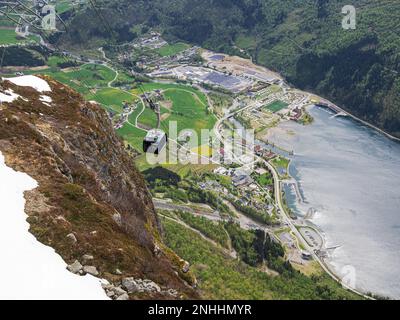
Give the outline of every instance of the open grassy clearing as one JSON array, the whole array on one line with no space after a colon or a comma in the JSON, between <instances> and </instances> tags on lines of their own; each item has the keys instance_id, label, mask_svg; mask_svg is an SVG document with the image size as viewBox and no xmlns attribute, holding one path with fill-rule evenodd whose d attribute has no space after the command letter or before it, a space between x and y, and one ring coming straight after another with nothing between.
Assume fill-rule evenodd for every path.
<instances>
[{"instance_id":1,"label":"open grassy clearing","mask_svg":"<svg viewBox=\"0 0 400 320\"><path fill-rule=\"evenodd\" d=\"M143 103L141 102L139 103L137 103L137 107L136 108L130 115L128 119L129 122L133 125L135 125L137 116L142 112L143 108Z\"/></svg>"},{"instance_id":2,"label":"open grassy clearing","mask_svg":"<svg viewBox=\"0 0 400 320\"><path fill-rule=\"evenodd\" d=\"M69 68L77 67L81 64L74 59L68 58L64 56L58 55L51 55L47 60L47 64L49 67L56 68L66 69Z\"/></svg>"},{"instance_id":3,"label":"open grassy clearing","mask_svg":"<svg viewBox=\"0 0 400 320\"><path fill-rule=\"evenodd\" d=\"M162 57L171 56L175 55L189 48L190 46L187 44L180 42L178 42L178 43L166 45L156 50L156 52L162 56Z\"/></svg>"},{"instance_id":4,"label":"open grassy clearing","mask_svg":"<svg viewBox=\"0 0 400 320\"><path fill-rule=\"evenodd\" d=\"M270 172L263 174L257 177L257 182L262 186L266 186L273 185L273 178Z\"/></svg>"},{"instance_id":5,"label":"open grassy clearing","mask_svg":"<svg viewBox=\"0 0 400 320\"><path fill-rule=\"evenodd\" d=\"M199 136L201 133L201 129L212 129L216 121L215 115L209 113L207 109L207 105L202 104L199 100L195 98L193 94L186 91L179 90L175 89L172 89L165 92L164 95L167 99L173 102L171 117L167 121L178 121L178 131L186 129L194 129Z\"/></svg>"},{"instance_id":6,"label":"open grassy clearing","mask_svg":"<svg viewBox=\"0 0 400 320\"><path fill-rule=\"evenodd\" d=\"M278 168L282 168L287 169L289 165L290 161L290 160L280 156L277 157L270 162L274 165L274 166Z\"/></svg>"},{"instance_id":7,"label":"open grassy clearing","mask_svg":"<svg viewBox=\"0 0 400 320\"><path fill-rule=\"evenodd\" d=\"M289 168L290 160L280 156L278 156L271 161L271 163L275 168L277 170L280 177L280 178L285 179L289 177Z\"/></svg>"},{"instance_id":8,"label":"open grassy clearing","mask_svg":"<svg viewBox=\"0 0 400 320\"><path fill-rule=\"evenodd\" d=\"M171 114L166 120L162 121L162 126L164 130L168 130L170 120L171 121L177 121L178 132L185 129L193 129L200 137L201 129L211 129L215 123L216 120L214 115L208 113L207 109L191 92L183 91L179 89L170 89L163 94L168 100L172 101L172 105L171 110L165 108L161 108L162 113L169 113ZM157 124L155 112L147 108L146 111L139 117L139 122L149 126L153 127Z\"/></svg>"},{"instance_id":9,"label":"open grassy clearing","mask_svg":"<svg viewBox=\"0 0 400 320\"><path fill-rule=\"evenodd\" d=\"M143 146L143 140L146 135L146 132L142 130L135 127L128 123L127 124L126 122L122 128L117 130L118 135L120 135L123 140L124 140L137 150L142 150Z\"/></svg>"},{"instance_id":10,"label":"open grassy clearing","mask_svg":"<svg viewBox=\"0 0 400 320\"><path fill-rule=\"evenodd\" d=\"M282 101L277 100L273 102L265 107L267 109L271 111L272 112L278 112L283 109L287 107L288 105L288 104Z\"/></svg>"},{"instance_id":11,"label":"open grassy clearing","mask_svg":"<svg viewBox=\"0 0 400 320\"><path fill-rule=\"evenodd\" d=\"M105 88L98 90L94 93L91 93L86 96L87 99L96 101L105 106L112 109L114 112L121 113L122 111L123 104L125 101L131 104L139 101L139 98L137 96L121 90L113 88Z\"/></svg>"},{"instance_id":12,"label":"open grassy clearing","mask_svg":"<svg viewBox=\"0 0 400 320\"><path fill-rule=\"evenodd\" d=\"M105 66L93 64L86 64L79 67L72 68L67 72L59 70L56 71L52 68L41 70L30 70L24 71L24 74L42 74L47 75L62 83L66 84L80 93L86 95L93 94L90 89L97 88L107 87L108 83L114 79L115 75L114 71ZM59 59L54 58L53 61L54 62Z\"/></svg>"},{"instance_id":13,"label":"open grassy clearing","mask_svg":"<svg viewBox=\"0 0 400 320\"><path fill-rule=\"evenodd\" d=\"M14 29L0 29L0 45L9 44L15 44L21 42L23 41L18 39L17 40L17 35Z\"/></svg>"},{"instance_id":14,"label":"open grassy clearing","mask_svg":"<svg viewBox=\"0 0 400 320\"><path fill-rule=\"evenodd\" d=\"M197 95L201 102L205 105L207 105L207 99L205 95L203 93L196 89L192 87L187 85L177 84L163 83L154 82L150 83L146 83L142 84L142 87L145 92L147 92L158 89L163 91L173 89L179 89L191 92L196 95ZM133 93L138 94L142 94L142 91L139 89L135 89L134 88Z\"/></svg>"},{"instance_id":15,"label":"open grassy clearing","mask_svg":"<svg viewBox=\"0 0 400 320\"><path fill-rule=\"evenodd\" d=\"M64 58L60 56L54 56L56 55L49 57L47 61L47 65L50 67L57 67L59 63L61 63L65 61L65 59Z\"/></svg>"},{"instance_id":16,"label":"open grassy clearing","mask_svg":"<svg viewBox=\"0 0 400 320\"><path fill-rule=\"evenodd\" d=\"M7 45L18 44L30 41L37 41L37 37L32 35L27 38L23 38L18 36L13 27L0 28L0 45Z\"/></svg>"},{"instance_id":17,"label":"open grassy clearing","mask_svg":"<svg viewBox=\"0 0 400 320\"><path fill-rule=\"evenodd\" d=\"M206 173L211 173L219 166L214 164L177 164L165 163L161 166L177 174L182 178L188 177L193 174L197 174L198 175ZM147 155L143 154L135 159L135 163L139 170L142 172L155 166L150 164L146 161L146 156Z\"/></svg>"},{"instance_id":18,"label":"open grassy clearing","mask_svg":"<svg viewBox=\"0 0 400 320\"><path fill-rule=\"evenodd\" d=\"M256 48L257 42L256 38L252 36L243 35L243 34L237 37L235 41L236 44L239 48L247 50L250 49L254 50Z\"/></svg>"},{"instance_id":19,"label":"open grassy clearing","mask_svg":"<svg viewBox=\"0 0 400 320\"><path fill-rule=\"evenodd\" d=\"M59 1L56 5L56 10L58 14L62 14L72 9L73 7L70 0L66 0L64 1Z\"/></svg>"},{"instance_id":20,"label":"open grassy clearing","mask_svg":"<svg viewBox=\"0 0 400 320\"><path fill-rule=\"evenodd\" d=\"M15 22L8 18L4 16L0 16L0 27L14 27L16 26ZM18 16L14 14L10 13L9 16L14 19L18 19Z\"/></svg>"}]
</instances>

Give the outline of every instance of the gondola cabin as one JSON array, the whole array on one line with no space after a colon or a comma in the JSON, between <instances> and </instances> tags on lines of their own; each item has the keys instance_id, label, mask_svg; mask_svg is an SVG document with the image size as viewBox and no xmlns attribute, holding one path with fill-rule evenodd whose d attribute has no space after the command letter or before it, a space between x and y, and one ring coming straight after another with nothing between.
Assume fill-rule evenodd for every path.
<instances>
[{"instance_id":1,"label":"gondola cabin","mask_svg":"<svg viewBox=\"0 0 400 320\"><path fill-rule=\"evenodd\" d=\"M166 146L168 138L165 132L161 130L157 129L154 129L149 131L144 139L143 144L143 148L144 152L149 153L159 154L163 149Z\"/></svg>"}]
</instances>

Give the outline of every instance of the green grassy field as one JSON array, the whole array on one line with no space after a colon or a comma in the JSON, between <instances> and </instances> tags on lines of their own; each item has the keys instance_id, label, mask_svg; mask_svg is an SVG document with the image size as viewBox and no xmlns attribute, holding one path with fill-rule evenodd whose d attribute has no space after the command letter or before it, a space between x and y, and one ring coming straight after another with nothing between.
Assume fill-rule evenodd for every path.
<instances>
[{"instance_id":1,"label":"green grassy field","mask_svg":"<svg viewBox=\"0 0 400 320\"><path fill-rule=\"evenodd\" d=\"M255 37L244 35L240 35L236 38L235 42L238 47L246 50L249 49L255 49L257 42Z\"/></svg>"},{"instance_id":2,"label":"green grassy field","mask_svg":"<svg viewBox=\"0 0 400 320\"><path fill-rule=\"evenodd\" d=\"M125 123L125 124L121 129L117 130L118 136L119 134L122 138L124 140L137 150L141 151L143 147L143 140L146 135L146 132L137 128L133 126L128 123Z\"/></svg>"},{"instance_id":3,"label":"green grassy field","mask_svg":"<svg viewBox=\"0 0 400 320\"><path fill-rule=\"evenodd\" d=\"M143 103L141 102L137 104L137 107L135 111L130 115L128 119L131 124L135 125L135 122L137 117L141 112L143 108Z\"/></svg>"},{"instance_id":4,"label":"green grassy field","mask_svg":"<svg viewBox=\"0 0 400 320\"><path fill-rule=\"evenodd\" d=\"M47 61L47 65L50 67L58 67L58 64L61 63L65 61L61 56L53 56L49 57Z\"/></svg>"},{"instance_id":5,"label":"green grassy field","mask_svg":"<svg viewBox=\"0 0 400 320\"><path fill-rule=\"evenodd\" d=\"M159 54L163 57L175 55L189 48L190 46L187 44L179 42L179 43L168 45L166 45L156 50L158 54Z\"/></svg>"},{"instance_id":6,"label":"green grassy field","mask_svg":"<svg viewBox=\"0 0 400 320\"><path fill-rule=\"evenodd\" d=\"M0 29L0 43L1 45L8 44L15 44L22 41L17 39L17 35L13 29Z\"/></svg>"},{"instance_id":7,"label":"green grassy field","mask_svg":"<svg viewBox=\"0 0 400 320\"><path fill-rule=\"evenodd\" d=\"M115 72L107 67L98 65L91 64L87 64L67 72L59 71L55 71L51 68L44 70L29 72L25 72L25 74L44 74L50 76L59 81L71 87L77 91L81 93L86 95L90 94L90 89L97 88L106 87L108 83L115 77ZM53 63L54 62L59 59L54 59Z\"/></svg>"},{"instance_id":8,"label":"green grassy field","mask_svg":"<svg viewBox=\"0 0 400 320\"><path fill-rule=\"evenodd\" d=\"M155 128L157 125L157 118L156 113L152 110L150 108L146 107L142 114L140 116L138 120L139 123L149 128Z\"/></svg>"},{"instance_id":9,"label":"green grassy field","mask_svg":"<svg viewBox=\"0 0 400 320\"><path fill-rule=\"evenodd\" d=\"M28 38L27 39L18 37L14 29L10 28L0 28L0 45L9 45L27 42L28 41L36 41L38 37L32 36L28 36Z\"/></svg>"},{"instance_id":10,"label":"green grassy field","mask_svg":"<svg viewBox=\"0 0 400 320\"><path fill-rule=\"evenodd\" d=\"M121 90L113 88L104 88L96 91L96 93L91 93L86 96L87 99L96 101L105 106L111 108L114 112L121 113L124 101L126 101L129 103L133 103L139 101L137 96Z\"/></svg>"},{"instance_id":11,"label":"green grassy field","mask_svg":"<svg viewBox=\"0 0 400 320\"><path fill-rule=\"evenodd\" d=\"M214 164L166 164L162 164L162 168L163 167L177 174L183 178L187 177L193 174L200 175L206 173L211 173L219 166ZM139 170L142 172L155 166L148 163L146 159L146 155L143 154L135 159L135 163Z\"/></svg>"},{"instance_id":12,"label":"green grassy field","mask_svg":"<svg viewBox=\"0 0 400 320\"><path fill-rule=\"evenodd\" d=\"M266 108L272 112L278 112L283 109L287 107L288 105L288 104L282 101L281 101L278 100L271 103L264 108Z\"/></svg>"},{"instance_id":13,"label":"green grassy field","mask_svg":"<svg viewBox=\"0 0 400 320\"><path fill-rule=\"evenodd\" d=\"M63 1L59 1L56 5L56 10L58 14L61 14L66 12L72 9L71 1L67 0Z\"/></svg>"},{"instance_id":14,"label":"green grassy field","mask_svg":"<svg viewBox=\"0 0 400 320\"><path fill-rule=\"evenodd\" d=\"M290 160L287 159L283 157L278 157L274 159L271 162L274 166L283 168L287 168L289 164Z\"/></svg>"},{"instance_id":15,"label":"green grassy field","mask_svg":"<svg viewBox=\"0 0 400 320\"><path fill-rule=\"evenodd\" d=\"M270 173L266 173L262 175L261 174L258 178L257 176L257 181L261 186L265 186L272 185L273 183L273 179Z\"/></svg>"},{"instance_id":16,"label":"green grassy field","mask_svg":"<svg viewBox=\"0 0 400 320\"><path fill-rule=\"evenodd\" d=\"M143 85L143 89L147 92L156 89L164 90L164 97L168 100L172 102L172 106L171 110L165 108L161 108L162 114L169 113L169 116L166 120L162 121L162 129L168 131L170 121L177 121L178 133L182 130L187 129L192 129L200 136L202 129L212 129L216 121L215 116L207 111L207 101L204 94L189 86L152 83ZM139 122L149 127L155 127L157 122L155 113L147 107L145 111L139 118Z\"/></svg>"},{"instance_id":17,"label":"green grassy field","mask_svg":"<svg viewBox=\"0 0 400 320\"><path fill-rule=\"evenodd\" d=\"M229 238L227 233L222 224L218 222L212 221L204 217L197 217L190 213L186 212L176 212L180 219L190 226L198 230L207 237L212 240L219 244L225 248L229 248Z\"/></svg>"},{"instance_id":18,"label":"green grassy field","mask_svg":"<svg viewBox=\"0 0 400 320\"><path fill-rule=\"evenodd\" d=\"M108 82L114 79L115 75L115 72L107 67L101 65L88 64L75 68L71 69L67 72L59 70L54 70L54 68L50 68L42 70L28 70L24 71L24 74L42 74L47 75L62 83L66 84L80 93L87 95L91 94L90 90L94 88L102 88L107 87ZM60 60L57 57L52 59L50 63L55 63Z\"/></svg>"},{"instance_id":19,"label":"green grassy field","mask_svg":"<svg viewBox=\"0 0 400 320\"><path fill-rule=\"evenodd\" d=\"M4 16L0 16L0 27L14 27L16 26L15 22L8 18ZM14 19L18 19L18 16L15 14L9 14L10 17Z\"/></svg>"},{"instance_id":20,"label":"green grassy field","mask_svg":"<svg viewBox=\"0 0 400 320\"><path fill-rule=\"evenodd\" d=\"M279 174L282 178L286 178L288 175L288 169L290 162L290 160L283 157L277 157L271 161L271 163L277 170Z\"/></svg>"},{"instance_id":21,"label":"green grassy field","mask_svg":"<svg viewBox=\"0 0 400 320\"><path fill-rule=\"evenodd\" d=\"M141 86L145 92L148 92L156 89L163 90L175 89L179 89L191 92L197 95L203 104L207 105L207 99L205 95L203 93L196 89L188 85L176 84L162 83L153 82L149 83L145 83ZM141 90L137 89L135 89L132 91L136 94L142 94Z\"/></svg>"}]
</instances>

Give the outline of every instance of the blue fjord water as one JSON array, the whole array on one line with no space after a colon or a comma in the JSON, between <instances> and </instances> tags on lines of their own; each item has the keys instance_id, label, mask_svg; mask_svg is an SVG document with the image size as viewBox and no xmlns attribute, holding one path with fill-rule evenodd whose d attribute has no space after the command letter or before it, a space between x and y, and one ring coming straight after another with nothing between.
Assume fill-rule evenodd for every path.
<instances>
[{"instance_id":1,"label":"blue fjord water","mask_svg":"<svg viewBox=\"0 0 400 320\"><path fill-rule=\"evenodd\" d=\"M327 241L327 246L341 246L330 254L329 263L338 274L344 275L350 270L354 271L355 286L361 290L400 299L400 143L393 141L372 129L349 118L335 117L331 111L313 106L309 111L316 121L311 125L305 126L292 122L283 122L269 140L289 150L294 150L290 172L299 182L301 191L305 198L305 202L300 204L295 199L294 194L288 195L289 204L298 214L303 215L313 209L316 213L311 221L322 230Z\"/></svg>"}]
</instances>

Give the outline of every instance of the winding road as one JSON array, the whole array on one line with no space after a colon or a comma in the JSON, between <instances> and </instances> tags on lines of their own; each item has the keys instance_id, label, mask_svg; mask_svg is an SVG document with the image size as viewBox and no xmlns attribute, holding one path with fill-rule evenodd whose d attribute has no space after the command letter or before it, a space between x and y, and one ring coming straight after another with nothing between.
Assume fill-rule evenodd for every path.
<instances>
[{"instance_id":1,"label":"winding road","mask_svg":"<svg viewBox=\"0 0 400 320\"><path fill-rule=\"evenodd\" d=\"M314 260L318 262L325 272L332 278L343 286L344 288L365 298L373 300L371 297L364 294L356 289L349 286L343 282L341 278L331 271L324 261L319 257L309 245L307 241L299 231L287 212L283 203L282 195L281 182L279 175L274 166L264 159L254 154L254 151L247 148L247 150L253 153L255 158L255 160L251 165L259 161L263 162L269 169L272 172L274 181L274 191L275 195L277 212L282 222L288 226L298 242L298 246L300 249L300 244L311 254ZM254 103L226 115L218 120L214 127L215 137L225 146L225 141L220 131L222 123L229 118L234 116L245 110L256 107L258 103ZM232 153L233 158L240 163L245 166L250 164L245 164Z\"/></svg>"}]
</instances>

